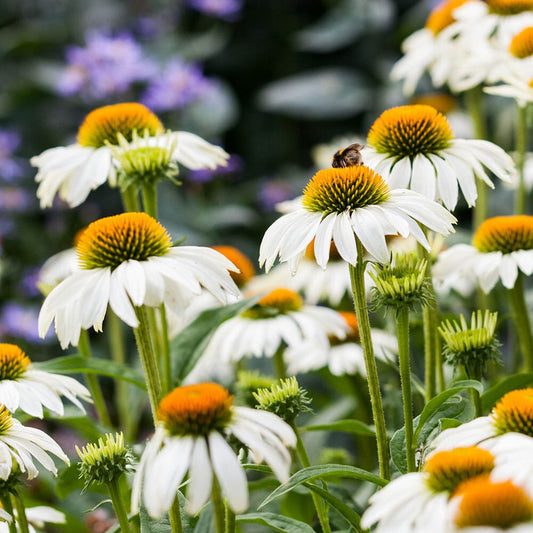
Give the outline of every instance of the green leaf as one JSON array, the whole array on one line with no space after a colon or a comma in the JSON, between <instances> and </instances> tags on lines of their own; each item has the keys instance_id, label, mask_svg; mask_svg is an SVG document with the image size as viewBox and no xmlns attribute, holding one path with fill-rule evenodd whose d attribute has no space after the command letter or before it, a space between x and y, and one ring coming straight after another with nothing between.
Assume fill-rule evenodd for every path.
<instances>
[{"instance_id":1,"label":"green leaf","mask_svg":"<svg viewBox=\"0 0 533 533\"><path fill-rule=\"evenodd\" d=\"M302 430L309 431L336 431L368 436L375 436L375 429L372 427L360 421L348 419L346 420L341 420L328 424L323 424L307 426Z\"/></svg>"},{"instance_id":2,"label":"green leaf","mask_svg":"<svg viewBox=\"0 0 533 533\"><path fill-rule=\"evenodd\" d=\"M221 323L230 318L253 306L262 297L259 295L254 297L243 300L233 304L204 311L190 324L185 328L171 341L170 346L172 365L172 375L174 379L180 382L192 371L208 344L212 336Z\"/></svg>"},{"instance_id":3,"label":"green leaf","mask_svg":"<svg viewBox=\"0 0 533 533\"><path fill-rule=\"evenodd\" d=\"M322 497L326 501L358 532L361 532L360 517L354 510L341 500L322 487L309 483L304 483L305 486Z\"/></svg>"},{"instance_id":4,"label":"green leaf","mask_svg":"<svg viewBox=\"0 0 533 533\"><path fill-rule=\"evenodd\" d=\"M516 374L504 378L486 391L481 398L483 411L489 411L503 395L513 390L533 386L533 374L529 373L527 374Z\"/></svg>"},{"instance_id":5,"label":"green leaf","mask_svg":"<svg viewBox=\"0 0 533 533\"><path fill-rule=\"evenodd\" d=\"M172 533L172 529L167 515L160 519L152 519L148 514L144 506L142 506L139 512L141 529L142 533Z\"/></svg>"},{"instance_id":6,"label":"green leaf","mask_svg":"<svg viewBox=\"0 0 533 533\"><path fill-rule=\"evenodd\" d=\"M236 516L236 522L246 522L264 525L272 529L281 533L315 533L314 529L310 526L302 522L279 514L266 512L262 513L252 513Z\"/></svg>"},{"instance_id":7,"label":"green leaf","mask_svg":"<svg viewBox=\"0 0 533 533\"><path fill-rule=\"evenodd\" d=\"M78 355L70 355L52 359L46 362L32 363L36 369L61 374L90 373L103 375L128 382L146 390L145 380L142 376L127 366L116 362L100 358L88 358Z\"/></svg>"},{"instance_id":8,"label":"green leaf","mask_svg":"<svg viewBox=\"0 0 533 533\"><path fill-rule=\"evenodd\" d=\"M305 468L296 473L285 483L281 485L264 500L258 508L261 508L280 496L292 490L296 487L304 483L314 479L332 476L353 478L373 483L381 487L389 483L380 477L365 470L348 465L334 464L328 464L326 465L317 465Z\"/></svg>"},{"instance_id":9,"label":"green leaf","mask_svg":"<svg viewBox=\"0 0 533 533\"><path fill-rule=\"evenodd\" d=\"M444 391L433 398L427 403L419 417L419 422L414 435L414 440L417 441L421 430L425 424L434 414L438 410L440 406L452 396L465 389L472 388L477 390L481 395L483 391L482 384L475 380L465 380L453 383L451 388Z\"/></svg>"}]
</instances>

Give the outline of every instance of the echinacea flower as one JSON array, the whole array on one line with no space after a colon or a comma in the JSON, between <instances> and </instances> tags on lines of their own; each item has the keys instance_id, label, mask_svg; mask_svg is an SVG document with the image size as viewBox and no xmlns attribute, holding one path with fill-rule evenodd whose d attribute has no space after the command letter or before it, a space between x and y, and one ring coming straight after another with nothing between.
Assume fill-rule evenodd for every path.
<instances>
[{"instance_id":1,"label":"echinacea flower","mask_svg":"<svg viewBox=\"0 0 533 533\"><path fill-rule=\"evenodd\" d=\"M284 352L284 358L287 362L287 372L291 374L302 373L327 367L333 375L352 375L358 373L366 377L366 370L364 360L363 349L360 343L358 323L354 312L339 312L345 321L349 329L347 335L343 338L339 338L334 335L329 335L329 344L325 345L308 340L290 347ZM395 361L398 351L398 345L396 337L383 330L376 328L370 328L375 357L384 361Z\"/></svg>"},{"instance_id":2,"label":"echinacea flower","mask_svg":"<svg viewBox=\"0 0 533 533\"><path fill-rule=\"evenodd\" d=\"M245 357L273 357L280 347L284 345L289 347L298 345L307 340L324 346L329 344L327 335L335 335L342 338L346 335L348 328L341 316L335 311L329 308L304 304L302 298L294 291L284 288L277 288L259 300L256 305L225 321L216 330L206 349L202 358L208 361L235 362Z\"/></svg>"},{"instance_id":3,"label":"echinacea flower","mask_svg":"<svg viewBox=\"0 0 533 533\"><path fill-rule=\"evenodd\" d=\"M214 168L218 165L224 165L229 156L222 148L212 145L198 136L188 132L164 132L162 124L158 117L142 104L134 103L121 103L95 109L86 116L78 131L76 144L48 149L31 159L31 164L39 169L35 179L39 184L37 194L42 208L51 206L56 194L72 207L79 205L86 199L91 190L95 189L108 180L114 185L116 174L116 163L113 159L111 146L118 146L119 134L128 142L133 140L134 131L139 135L147 135L155 146L167 146L170 138L174 147L172 155L172 159L192 169L205 168Z\"/></svg>"},{"instance_id":4,"label":"echinacea flower","mask_svg":"<svg viewBox=\"0 0 533 533\"><path fill-rule=\"evenodd\" d=\"M231 509L236 513L242 513L248 506L248 490L246 476L238 458L226 440L232 436L250 451L255 462L265 461L282 482L288 480L291 457L287 447L295 447L296 437L289 425L270 412L232 405L233 398L225 388L213 383L177 387L161 400L157 413L158 421L154 435L147 445L135 476L132 492L132 508L138 508L141 494L148 513L153 517L161 517L171 506L181 483L188 471L189 482L186 491L188 513L196 514L209 499L215 477Z\"/></svg>"},{"instance_id":5,"label":"echinacea flower","mask_svg":"<svg viewBox=\"0 0 533 533\"><path fill-rule=\"evenodd\" d=\"M0 343L0 403L13 413L18 409L38 418L43 418L43 406L61 416L65 412L60 396L64 396L85 413L85 410L78 397L86 401L91 401L90 393L86 388L73 378L36 369L26 354L17 345Z\"/></svg>"},{"instance_id":6,"label":"echinacea flower","mask_svg":"<svg viewBox=\"0 0 533 533\"><path fill-rule=\"evenodd\" d=\"M393 480L370 498L370 505L362 516L361 525L366 529L376 524L375 533L394 533L399 531L413 533L426 533L430 531L434 533L446 532L448 505L449 498L463 481L492 471L494 464L494 455L488 451L477 447L461 447L435 454L425 462L421 471L406 474Z\"/></svg>"},{"instance_id":7,"label":"echinacea flower","mask_svg":"<svg viewBox=\"0 0 533 533\"><path fill-rule=\"evenodd\" d=\"M458 200L458 189L460 188L469 206L475 205L477 197L476 178L480 179L492 188L494 187L484 167L490 170L501 180L509 181L514 168L512 158L502 149L489 141L470 139L456 139L444 115L432 107L425 105L410 105L388 109L375 121L368 135L368 145L362 150L365 163L381 174L391 189L410 189L423 195L432 200L439 200L450 210L454 209Z\"/></svg>"},{"instance_id":8,"label":"echinacea flower","mask_svg":"<svg viewBox=\"0 0 533 533\"><path fill-rule=\"evenodd\" d=\"M528 388L511 391L504 395L497 403L488 416L479 417L458 427L445 430L432 441L432 453L452 449L459 446L472 446L484 442L484 447L487 446L486 440L509 433L520 433L533 438L533 388ZM493 446L497 442L491 442L488 446Z\"/></svg>"},{"instance_id":9,"label":"echinacea flower","mask_svg":"<svg viewBox=\"0 0 533 533\"><path fill-rule=\"evenodd\" d=\"M476 281L485 293L489 293L496 284L500 280L505 288L510 289L514 287L520 271L527 276L533 274L533 216L523 215L490 217L482 223L474 234L472 245L462 244L457 244L442 252L433 268L433 273L436 283L450 287L455 287L456 281L462 285L465 279L469 279L473 285Z\"/></svg>"},{"instance_id":10,"label":"echinacea flower","mask_svg":"<svg viewBox=\"0 0 533 533\"><path fill-rule=\"evenodd\" d=\"M314 252L318 265L325 269L328 262L332 240L341 257L347 262L355 266L357 259L357 238L370 256L379 262L386 262L390 259L385 236L398 234L404 237L411 235L425 247L430 248L418 222L439 233L447 234L453 231L452 225L457 219L438 204L413 191L391 189L379 174L365 165L345 167L320 170L307 185L302 196L287 207L292 211L277 220L267 229L260 247L259 263L268 272L279 255L281 263L287 261L292 272L296 272L298 264L309 243L314 239Z\"/></svg>"},{"instance_id":11,"label":"echinacea flower","mask_svg":"<svg viewBox=\"0 0 533 533\"><path fill-rule=\"evenodd\" d=\"M485 474L464 481L456 489L450 502L451 527L447 528L449 533L498 533L502 532L511 533L527 533L533 530L533 495L510 480L500 481L494 481L491 476Z\"/></svg>"},{"instance_id":12,"label":"echinacea flower","mask_svg":"<svg viewBox=\"0 0 533 533\"><path fill-rule=\"evenodd\" d=\"M38 475L38 471L33 461L35 459L45 468L53 474L57 476L57 469L52 458L48 454L54 455L68 464L68 458L53 439L43 431L36 428L26 427L17 420L13 418L5 406L0 405L0 479L7 480L15 468L26 474L28 479L33 479Z\"/></svg>"},{"instance_id":13,"label":"echinacea flower","mask_svg":"<svg viewBox=\"0 0 533 533\"><path fill-rule=\"evenodd\" d=\"M228 270L234 270L235 266L223 256L210 248L190 246L173 246L169 234L156 220L144 213L126 213L101 219L90 224L80 238L77 247L80 270L73 273L53 289L44 301L39 317L39 335L44 336L53 321L60 344L64 349L70 344L77 345L81 329L93 328L100 331L109 304L119 318L134 329L140 325L134 309L142 306L157 307L163 303L174 312L178 314L183 311L193 297L201 293L203 287L213 294L221 303L226 303L228 295L238 295L239 291L231 279Z\"/></svg>"}]
</instances>

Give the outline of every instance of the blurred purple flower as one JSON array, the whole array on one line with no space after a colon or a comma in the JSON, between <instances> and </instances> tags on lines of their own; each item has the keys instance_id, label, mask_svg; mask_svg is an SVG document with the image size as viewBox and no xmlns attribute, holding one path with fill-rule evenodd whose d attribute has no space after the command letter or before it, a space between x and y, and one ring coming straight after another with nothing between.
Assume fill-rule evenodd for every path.
<instances>
[{"instance_id":1,"label":"blurred purple flower","mask_svg":"<svg viewBox=\"0 0 533 533\"><path fill-rule=\"evenodd\" d=\"M202 69L198 64L192 63L188 64L179 58L175 58L168 63L162 73L154 78L149 85L141 98L142 103L154 111L166 111L183 108L204 94L206 90L212 82L203 76Z\"/></svg>"},{"instance_id":2,"label":"blurred purple flower","mask_svg":"<svg viewBox=\"0 0 533 533\"><path fill-rule=\"evenodd\" d=\"M0 210L4 211L19 212L25 211L34 201L34 196L23 189L15 187L2 187L0 190Z\"/></svg>"},{"instance_id":3,"label":"blurred purple flower","mask_svg":"<svg viewBox=\"0 0 533 533\"><path fill-rule=\"evenodd\" d=\"M192 182L199 183L207 183L216 178L228 176L229 175L241 171L243 166L242 160L239 156L232 154L227 162L226 166L220 166L214 169L189 170L187 173L187 179Z\"/></svg>"},{"instance_id":4,"label":"blurred purple flower","mask_svg":"<svg viewBox=\"0 0 533 533\"><path fill-rule=\"evenodd\" d=\"M240 12L243 6L243 0L187 0L187 5L192 8L208 15L231 21L236 19Z\"/></svg>"},{"instance_id":5,"label":"blurred purple flower","mask_svg":"<svg viewBox=\"0 0 533 533\"><path fill-rule=\"evenodd\" d=\"M24 306L14 302L5 304L0 314L0 335L2 338L9 337L21 338L33 343L43 342L38 333L38 317L39 311L37 308ZM46 335L45 341L53 338L53 332Z\"/></svg>"},{"instance_id":6,"label":"blurred purple flower","mask_svg":"<svg viewBox=\"0 0 533 533\"><path fill-rule=\"evenodd\" d=\"M12 182L23 175L23 164L13 154L18 147L21 140L19 135L13 131L5 129L0 129L0 178L8 182Z\"/></svg>"},{"instance_id":7,"label":"blurred purple flower","mask_svg":"<svg viewBox=\"0 0 533 533\"><path fill-rule=\"evenodd\" d=\"M276 204L290 199L294 197L294 192L290 186L286 182L279 180L271 180L260 185L258 196L258 202L262 209L266 211L274 211Z\"/></svg>"},{"instance_id":8,"label":"blurred purple flower","mask_svg":"<svg viewBox=\"0 0 533 533\"><path fill-rule=\"evenodd\" d=\"M145 57L141 46L135 41L131 35L124 33L114 37L98 32L93 32L86 35L86 47L72 46L68 48L66 54L68 65L59 81L57 88L58 92L65 96L77 95L88 100L102 100L109 96L126 92L134 82L148 79L156 73L156 66L154 62Z\"/></svg>"},{"instance_id":9,"label":"blurred purple flower","mask_svg":"<svg viewBox=\"0 0 533 533\"><path fill-rule=\"evenodd\" d=\"M25 271L23 276L19 283L19 289L22 296L29 297L34 297L42 294L39 289L37 285L39 278L40 271L40 267L34 267Z\"/></svg>"}]
</instances>

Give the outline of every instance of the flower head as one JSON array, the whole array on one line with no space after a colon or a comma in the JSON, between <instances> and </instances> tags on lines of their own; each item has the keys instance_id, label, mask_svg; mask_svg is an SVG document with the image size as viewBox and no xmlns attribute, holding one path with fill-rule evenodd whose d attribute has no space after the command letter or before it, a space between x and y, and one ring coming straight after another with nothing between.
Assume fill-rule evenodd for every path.
<instances>
[{"instance_id":1,"label":"flower head","mask_svg":"<svg viewBox=\"0 0 533 533\"><path fill-rule=\"evenodd\" d=\"M80 330L94 327L97 331L101 330L108 304L121 319L135 329L139 324L134 308L144 305L154 307L165 303L176 315L182 313L192 298L205 288L224 304L228 296L240 294L227 271L236 269L234 265L219 253L209 248L179 246L173 247L168 233L155 219L144 213L125 213L120 215L99 219L88 226L78 241L77 250L80 270L74 272L52 290L43 304L39 317L39 331L41 336L45 335L51 323L55 320L56 332L62 346L77 345Z\"/></svg>"},{"instance_id":2,"label":"flower head","mask_svg":"<svg viewBox=\"0 0 533 533\"><path fill-rule=\"evenodd\" d=\"M255 267L249 258L242 252L238 249L232 246L222 245L213 246L213 249L220 253L229 260L237 267L239 271L231 273L232 278L238 287L242 289L255 275Z\"/></svg>"},{"instance_id":3,"label":"flower head","mask_svg":"<svg viewBox=\"0 0 533 533\"><path fill-rule=\"evenodd\" d=\"M492 183L483 167L489 168L498 178L508 182L514 167L512 159L499 147L487 141L467 139L455 139L446 118L433 107L426 105L407 105L386 110L375 122L371 128L368 137L368 143L363 152L366 163L380 173L391 188L407 188L420 193L432 200L440 200L449 209L454 209L458 200L458 191L460 187L469 205L474 205L477 197L476 177L493 187Z\"/></svg>"},{"instance_id":4,"label":"flower head","mask_svg":"<svg viewBox=\"0 0 533 533\"><path fill-rule=\"evenodd\" d=\"M440 255L433 269L433 274L438 284L454 287L456 283L462 282L465 278L478 283L482 290L487 293L491 291L499 279L505 287L509 289L515 286L519 271L528 276L533 273L533 216L523 215L490 217L484 221L476 231L473 238L472 245L459 244L451 247Z\"/></svg>"},{"instance_id":5,"label":"flower head","mask_svg":"<svg viewBox=\"0 0 533 533\"><path fill-rule=\"evenodd\" d=\"M91 401L90 393L86 388L73 378L39 370L33 366L28 356L17 345L1 343L0 348L0 403L13 413L19 408L32 416L43 418L43 406L59 415L63 415L64 409L60 396L64 396L83 411L85 411L78 397L86 401Z\"/></svg>"},{"instance_id":6,"label":"flower head","mask_svg":"<svg viewBox=\"0 0 533 533\"><path fill-rule=\"evenodd\" d=\"M39 184L37 195L43 208L51 206L56 193L73 208L85 200L90 192L109 180L111 184L115 184L117 171L123 171L119 161L113 157L119 144L130 143L127 150L143 148L145 152L145 157L141 159L146 163L146 148L160 148L155 159L159 162L162 154L169 167L177 162L191 169L212 168L225 164L229 156L222 148L212 145L198 136L188 132L165 132L159 118L144 105L137 103L123 103L97 108L88 114L79 129L76 144L48 149L31 159L31 164L39 169L35 179ZM124 161L130 170L139 171L138 165L131 168L132 160L126 157ZM152 149L149 163L153 158L155 153Z\"/></svg>"},{"instance_id":7,"label":"flower head","mask_svg":"<svg viewBox=\"0 0 533 533\"><path fill-rule=\"evenodd\" d=\"M387 262L389 256L385 236L400 234L403 238L411 234L425 247L430 247L417 222L417 220L435 231L446 234L452 231L453 216L437 204L411 191L390 189L381 176L365 165L358 165L341 168L333 168L319 171L308 184L301 198L291 203L290 212L279 219L267 230L261 244L259 262L268 272L278 255L281 262L288 261L291 271L295 272L300 259L304 254L309 243L314 239L314 253L318 264L324 269L328 263L332 240L341 257L347 262L355 266L357 259L357 238L370 256L379 262Z\"/></svg>"},{"instance_id":8,"label":"flower head","mask_svg":"<svg viewBox=\"0 0 533 533\"><path fill-rule=\"evenodd\" d=\"M197 513L209 498L215 475L231 509L236 513L244 512L248 505L248 493L245 473L237 457L227 441L231 435L250 450L256 462L266 461L280 480L286 481L289 475L290 457L287 446L295 446L296 438L290 426L272 413L233 405L233 398L226 389L212 382L179 387L171 392L160 402L155 435L147 445L135 477L132 495L132 507L138 507L141 491L146 508L151 516L158 517L170 508L182 479L189 473L189 483L187 487L187 511L192 514Z\"/></svg>"}]
</instances>

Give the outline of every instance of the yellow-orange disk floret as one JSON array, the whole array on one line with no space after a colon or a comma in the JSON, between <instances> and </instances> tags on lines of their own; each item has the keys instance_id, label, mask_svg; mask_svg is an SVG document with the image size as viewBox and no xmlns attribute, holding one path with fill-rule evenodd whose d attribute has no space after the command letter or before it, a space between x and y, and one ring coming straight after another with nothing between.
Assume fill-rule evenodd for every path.
<instances>
[{"instance_id":1,"label":"yellow-orange disk floret","mask_svg":"<svg viewBox=\"0 0 533 533\"><path fill-rule=\"evenodd\" d=\"M150 135L155 135L163 130L162 124L158 117L142 104L136 103L122 103L98 108L89 113L85 118L78 131L78 143L82 146L96 148L104 146L106 142L114 145L118 143L118 134L122 134L127 141L132 141L134 131L142 135L146 132Z\"/></svg>"},{"instance_id":2,"label":"yellow-orange disk floret","mask_svg":"<svg viewBox=\"0 0 533 533\"><path fill-rule=\"evenodd\" d=\"M229 260L238 268L240 272L230 272L231 277L237 286L241 288L255 276L255 269L253 264L248 257L235 247L222 245L218 246L213 246L213 249L224 255Z\"/></svg>"},{"instance_id":3,"label":"yellow-orange disk floret","mask_svg":"<svg viewBox=\"0 0 533 533\"><path fill-rule=\"evenodd\" d=\"M484 526L498 528L504 530L521 523L530 521L533 517L533 502L523 489L515 485L510 481L492 482L488 474L464 481L457 489L455 496L461 498L454 520L455 524L458 528L477 527Z\"/></svg>"},{"instance_id":4,"label":"yellow-orange disk floret","mask_svg":"<svg viewBox=\"0 0 533 533\"><path fill-rule=\"evenodd\" d=\"M17 346L12 344L2 343L0 345L0 380L14 380L23 375L30 364L30 360L26 354Z\"/></svg>"},{"instance_id":5,"label":"yellow-orange disk floret","mask_svg":"<svg viewBox=\"0 0 533 533\"><path fill-rule=\"evenodd\" d=\"M123 262L131 259L139 261L144 261L150 257L166 255L172 245L171 238L164 227L152 217L144 213L125 213L118 215L99 219L88 226L79 239L77 251L80 267L84 269L90 269L110 267L113 269L117 267Z\"/></svg>"},{"instance_id":6,"label":"yellow-orange disk floret","mask_svg":"<svg viewBox=\"0 0 533 533\"><path fill-rule=\"evenodd\" d=\"M461 447L446 451L436 453L429 458L424 465L423 471L429 473L428 480L428 484L430 488L437 492L442 492L444 491L452 493L460 483L467 479L489 472L494 468L494 456L488 451L474 446L472 447Z\"/></svg>"},{"instance_id":7,"label":"yellow-orange disk floret","mask_svg":"<svg viewBox=\"0 0 533 533\"><path fill-rule=\"evenodd\" d=\"M529 57L533 54L533 27L531 26L524 29L514 36L509 47L509 52L517 58L522 59Z\"/></svg>"},{"instance_id":8,"label":"yellow-orange disk floret","mask_svg":"<svg viewBox=\"0 0 533 533\"><path fill-rule=\"evenodd\" d=\"M251 308L244 311L241 315L244 318L255 320L260 319L272 318L278 315L299 311L303 305L303 301L301 297L297 292L284 288L278 288L273 290L262 298Z\"/></svg>"},{"instance_id":9,"label":"yellow-orange disk floret","mask_svg":"<svg viewBox=\"0 0 533 533\"><path fill-rule=\"evenodd\" d=\"M453 14L454 10L471 0L445 0L436 6L431 12L426 22L425 27L432 31L436 35L455 21Z\"/></svg>"},{"instance_id":10,"label":"yellow-orange disk floret","mask_svg":"<svg viewBox=\"0 0 533 533\"><path fill-rule=\"evenodd\" d=\"M349 328L349 331L345 340L345 342L358 342L360 341L358 321L355 313L353 312L339 311L339 314L342 316Z\"/></svg>"},{"instance_id":11,"label":"yellow-orange disk floret","mask_svg":"<svg viewBox=\"0 0 533 533\"><path fill-rule=\"evenodd\" d=\"M166 429L173 435L183 435L187 434L198 435L205 435L214 430L222 430L230 418L233 397L223 386L213 383L198 384L178 387L165 396L160 402L157 412L157 419L164 423Z\"/></svg>"},{"instance_id":12,"label":"yellow-orange disk floret","mask_svg":"<svg viewBox=\"0 0 533 533\"><path fill-rule=\"evenodd\" d=\"M521 250L529 250L533 248L533 216L523 215L517 215L515 216L507 216L495 217L487 219L480 225L473 237L473 246L477 248L480 252L487 253L496 252L509 253Z\"/></svg>"},{"instance_id":13,"label":"yellow-orange disk floret","mask_svg":"<svg viewBox=\"0 0 533 533\"><path fill-rule=\"evenodd\" d=\"M4 405L0 404L0 434L4 433L11 428L13 424L13 420L10 412Z\"/></svg>"},{"instance_id":14,"label":"yellow-orange disk floret","mask_svg":"<svg viewBox=\"0 0 533 533\"><path fill-rule=\"evenodd\" d=\"M508 393L503 396L493 409L490 415L499 433L518 432L533 437L533 388L527 388L525 389L515 390Z\"/></svg>"},{"instance_id":15,"label":"yellow-orange disk floret","mask_svg":"<svg viewBox=\"0 0 533 533\"><path fill-rule=\"evenodd\" d=\"M512 15L521 13L526 11L533 10L533 0L486 0L490 12L496 14L505 16L506 15Z\"/></svg>"},{"instance_id":16,"label":"yellow-orange disk floret","mask_svg":"<svg viewBox=\"0 0 533 533\"><path fill-rule=\"evenodd\" d=\"M368 144L380 153L386 153L399 158L437 152L448 147L453 138L453 134L446 117L431 106L425 105L409 105L396 107L385 111L374 123L368 135Z\"/></svg>"},{"instance_id":17,"label":"yellow-orange disk floret","mask_svg":"<svg viewBox=\"0 0 533 533\"><path fill-rule=\"evenodd\" d=\"M315 238L306 246L305 256L306 258L313 261L316 261L316 257L314 251ZM342 260L342 259L334 242L332 240L330 244L329 260L332 261L338 260Z\"/></svg>"},{"instance_id":18,"label":"yellow-orange disk floret","mask_svg":"<svg viewBox=\"0 0 533 533\"><path fill-rule=\"evenodd\" d=\"M309 182L303 192L302 204L305 209L312 212L318 212L326 214L343 212L353 210L367 206L381 204L390 197L390 189L381 176L368 167L361 165L326 169L318 171Z\"/></svg>"},{"instance_id":19,"label":"yellow-orange disk floret","mask_svg":"<svg viewBox=\"0 0 533 533\"><path fill-rule=\"evenodd\" d=\"M457 107L457 102L452 96L444 93L427 93L425 94L417 95L411 99L411 105L427 105L433 107L439 112L445 114L449 113Z\"/></svg>"}]
</instances>

